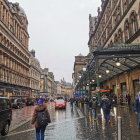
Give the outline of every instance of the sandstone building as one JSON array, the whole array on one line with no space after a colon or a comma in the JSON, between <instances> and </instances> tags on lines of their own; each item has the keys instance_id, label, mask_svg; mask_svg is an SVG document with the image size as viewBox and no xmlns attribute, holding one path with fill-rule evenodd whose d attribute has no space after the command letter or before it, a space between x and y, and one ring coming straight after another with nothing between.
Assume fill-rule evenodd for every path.
<instances>
[{"instance_id":1,"label":"sandstone building","mask_svg":"<svg viewBox=\"0 0 140 140\"><path fill-rule=\"evenodd\" d=\"M31 96L34 97L40 92L40 83L41 69L40 64L38 60L38 59L35 58L35 51L33 50L31 50L30 55L31 53L30 60L30 84L31 92Z\"/></svg>"},{"instance_id":2,"label":"sandstone building","mask_svg":"<svg viewBox=\"0 0 140 140\"><path fill-rule=\"evenodd\" d=\"M44 70L43 68L41 72L40 87L40 92L50 96L55 96L53 95L57 93L57 85L55 81L53 72L49 72L49 69L48 68L44 68Z\"/></svg>"},{"instance_id":3,"label":"sandstone building","mask_svg":"<svg viewBox=\"0 0 140 140\"><path fill-rule=\"evenodd\" d=\"M75 86L77 82L78 84L80 77L81 75L82 77L83 69L86 65L87 63L87 59L88 57L87 56L83 56L82 54L77 55L79 56L75 56L74 68L73 69L74 73L72 74L73 82L74 87Z\"/></svg>"},{"instance_id":4,"label":"sandstone building","mask_svg":"<svg viewBox=\"0 0 140 140\"><path fill-rule=\"evenodd\" d=\"M30 91L29 66L29 60L30 54L28 50L28 42L29 38L28 29L28 21L26 15L24 11L19 5L18 3L12 3L7 1L9 0L0 0L0 95L3 96L28 96L30 95Z\"/></svg>"},{"instance_id":5,"label":"sandstone building","mask_svg":"<svg viewBox=\"0 0 140 140\"><path fill-rule=\"evenodd\" d=\"M140 0L102 0L101 10L99 7L98 10L98 16L96 17L89 16L89 40L88 44L90 53L94 52L97 48L101 50L103 49L112 47L114 45L123 46L124 44L128 44L133 46L133 44L140 44ZM117 75L117 74L111 78L102 82L102 87L105 88L112 89L114 94L115 94L119 97L121 94L125 98L126 94L130 94L133 99L140 90L140 70L139 66L140 62L140 57L138 58L121 58L119 59L123 67L117 68L115 69L122 70L122 73ZM111 64L111 60L107 66L110 64L114 65L111 67L116 67L113 63L113 59ZM128 70L123 71L124 66L128 68ZM134 69L133 65L138 65Z\"/></svg>"}]
</instances>

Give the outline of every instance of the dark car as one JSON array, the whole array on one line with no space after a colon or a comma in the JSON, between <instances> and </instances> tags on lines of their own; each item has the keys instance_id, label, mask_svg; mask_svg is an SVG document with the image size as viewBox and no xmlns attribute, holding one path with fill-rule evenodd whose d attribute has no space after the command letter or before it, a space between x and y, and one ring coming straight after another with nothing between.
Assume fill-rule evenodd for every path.
<instances>
[{"instance_id":1,"label":"dark car","mask_svg":"<svg viewBox=\"0 0 140 140\"><path fill-rule=\"evenodd\" d=\"M11 99L12 107L12 108L19 109L24 107L24 104L20 98L15 98L17 99Z\"/></svg>"},{"instance_id":2,"label":"dark car","mask_svg":"<svg viewBox=\"0 0 140 140\"><path fill-rule=\"evenodd\" d=\"M25 102L26 102L26 106L35 105L36 103L36 99L32 98L27 98Z\"/></svg>"},{"instance_id":3,"label":"dark car","mask_svg":"<svg viewBox=\"0 0 140 140\"><path fill-rule=\"evenodd\" d=\"M11 124L12 116L12 111L11 104L9 99L4 97L0 97L0 132L2 136L3 134L3 136L7 134L8 134L10 125Z\"/></svg>"}]
</instances>

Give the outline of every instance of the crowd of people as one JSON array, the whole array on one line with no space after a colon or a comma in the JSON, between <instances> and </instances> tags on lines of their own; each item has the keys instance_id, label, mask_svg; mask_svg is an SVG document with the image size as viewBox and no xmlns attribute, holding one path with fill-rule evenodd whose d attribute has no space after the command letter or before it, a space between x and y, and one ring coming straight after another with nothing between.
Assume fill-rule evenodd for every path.
<instances>
[{"instance_id":1,"label":"crowd of people","mask_svg":"<svg viewBox=\"0 0 140 140\"><path fill-rule=\"evenodd\" d=\"M106 122L106 123L110 123L110 119L111 109L113 105L124 105L124 102L129 108L129 109L133 108L133 109L136 113L138 116L138 127L140 130L140 92L139 92L136 97L134 101L132 102L130 94L127 94L125 97L122 95L119 96L117 100L117 96L115 95L112 97L105 95L107 94L102 94L101 97L101 101L99 102L97 95L97 94L92 96L92 98L90 98L86 96L76 97L72 98L69 100L72 107L73 107L74 102L77 107L78 107L80 103L83 107L85 103L86 104L92 109L93 115L94 120L97 120L97 114L101 108L102 108L104 116L104 118Z\"/></svg>"},{"instance_id":2,"label":"crowd of people","mask_svg":"<svg viewBox=\"0 0 140 140\"><path fill-rule=\"evenodd\" d=\"M93 113L93 117L96 122L97 118L97 115L99 111L100 108L102 108L104 116L104 118L107 124L111 123L110 122L110 120L111 108L113 104L117 104L117 97L115 96L112 98L111 98L105 94L102 94L100 100L101 98L100 102L99 102L97 94L95 94L90 98L86 96L79 97L77 96L73 98L70 98L69 101L72 108L73 108L74 103L78 108L80 103L83 107L85 103L86 104L91 108ZM44 133L47 125L51 122L50 115L47 108L46 104L44 104L45 100L42 97L38 99L37 103L38 103L34 110L33 116L32 119L32 124L35 124L36 132L36 140L44 140ZM134 101L134 110L138 116L138 127L140 130L140 92L139 92L136 97ZM129 94L126 97L126 99L129 107L131 104L131 98ZM122 104L121 100L122 100L120 95L120 105Z\"/></svg>"}]
</instances>

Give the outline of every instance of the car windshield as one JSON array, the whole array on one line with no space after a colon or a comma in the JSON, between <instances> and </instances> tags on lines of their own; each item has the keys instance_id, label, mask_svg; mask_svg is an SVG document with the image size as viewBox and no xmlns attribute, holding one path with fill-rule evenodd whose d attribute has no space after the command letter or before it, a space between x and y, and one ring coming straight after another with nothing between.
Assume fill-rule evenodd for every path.
<instances>
[{"instance_id":1,"label":"car windshield","mask_svg":"<svg viewBox=\"0 0 140 140\"><path fill-rule=\"evenodd\" d=\"M12 104L13 103L16 102L16 99L11 99Z\"/></svg>"},{"instance_id":2,"label":"car windshield","mask_svg":"<svg viewBox=\"0 0 140 140\"><path fill-rule=\"evenodd\" d=\"M59 99L63 99L63 97L57 97L57 101Z\"/></svg>"},{"instance_id":3,"label":"car windshield","mask_svg":"<svg viewBox=\"0 0 140 140\"><path fill-rule=\"evenodd\" d=\"M64 103L64 100L56 100L56 103Z\"/></svg>"}]
</instances>

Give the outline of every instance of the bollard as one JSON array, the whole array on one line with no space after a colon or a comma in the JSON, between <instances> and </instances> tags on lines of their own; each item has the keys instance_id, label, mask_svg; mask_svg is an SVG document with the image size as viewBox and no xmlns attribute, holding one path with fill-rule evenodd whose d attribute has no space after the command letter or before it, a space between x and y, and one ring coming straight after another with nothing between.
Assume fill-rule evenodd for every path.
<instances>
[{"instance_id":1,"label":"bollard","mask_svg":"<svg viewBox=\"0 0 140 140\"><path fill-rule=\"evenodd\" d=\"M120 116L117 118L118 122L118 140L122 140L122 118Z\"/></svg>"}]
</instances>

